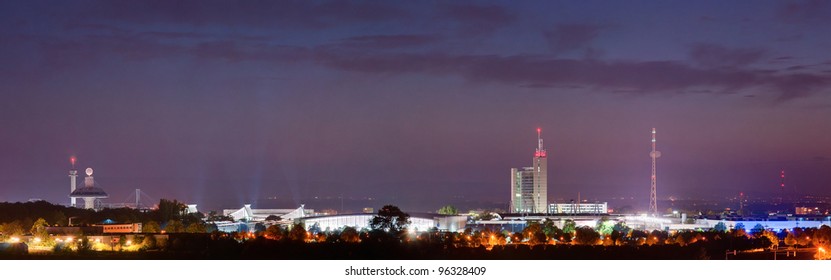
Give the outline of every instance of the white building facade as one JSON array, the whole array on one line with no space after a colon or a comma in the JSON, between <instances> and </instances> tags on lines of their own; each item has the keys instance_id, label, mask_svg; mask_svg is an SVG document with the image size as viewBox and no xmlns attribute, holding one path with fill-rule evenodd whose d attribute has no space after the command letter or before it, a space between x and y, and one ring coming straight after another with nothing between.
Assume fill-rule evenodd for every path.
<instances>
[{"instance_id":1,"label":"white building facade","mask_svg":"<svg viewBox=\"0 0 831 280\"><path fill-rule=\"evenodd\" d=\"M600 203L557 203L549 205L549 213L552 214L607 214L608 212L607 202Z\"/></svg>"}]
</instances>

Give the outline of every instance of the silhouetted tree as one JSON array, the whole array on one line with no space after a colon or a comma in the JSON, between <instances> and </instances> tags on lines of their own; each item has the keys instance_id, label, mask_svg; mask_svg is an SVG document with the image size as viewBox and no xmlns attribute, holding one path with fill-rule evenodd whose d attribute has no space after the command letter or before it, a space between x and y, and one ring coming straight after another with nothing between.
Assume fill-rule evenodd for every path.
<instances>
[{"instance_id":1,"label":"silhouetted tree","mask_svg":"<svg viewBox=\"0 0 831 280\"><path fill-rule=\"evenodd\" d=\"M797 245L805 247L811 244L811 239L810 234L800 228L795 228L794 231L796 237Z\"/></svg>"},{"instance_id":2,"label":"silhouetted tree","mask_svg":"<svg viewBox=\"0 0 831 280\"><path fill-rule=\"evenodd\" d=\"M351 227L346 227L341 231L340 236L340 240L343 242L350 243L354 243L359 242L359 234L357 230L355 228Z\"/></svg>"},{"instance_id":3,"label":"silhouetted tree","mask_svg":"<svg viewBox=\"0 0 831 280\"><path fill-rule=\"evenodd\" d=\"M52 216L51 222L52 221L54 222L51 224L55 224L61 226L65 226L67 223L68 219L63 212L59 211L55 211Z\"/></svg>"},{"instance_id":4,"label":"silhouetted tree","mask_svg":"<svg viewBox=\"0 0 831 280\"><path fill-rule=\"evenodd\" d=\"M160 230L160 226L157 222L153 221L149 221L145 223L144 223L142 227L142 232L145 233L159 233L161 229Z\"/></svg>"},{"instance_id":5,"label":"silhouetted tree","mask_svg":"<svg viewBox=\"0 0 831 280\"><path fill-rule=\"evenodd\" d=\"M831 245L831 228L827 225L822 225L821 227L814 231L812 242L815 246L819 248L823 248L823 250L830 251L829 245Z\"/></svg>"},{"instance_id":6,"label":"silhouetted tree","mask_svg":"<svg viewBox=\"0 0 831 280\"><path fill-rule=\"evenodd\" d=\"M718 222L713 228L715 231L720 232L725 232L728 230L726 224L722 222Z\"/></svg>"},{"instance_id":7,"label":"silhouetted tree","mask_svg":"<svg viewBox=\"0 0 831 280\"><path fill-rule=\"evenodd\" d=\"M312 234L317 234L321 232L321 229L319 223L314 223L309 227L308 232Z\"/></svg>"},{"instance_id":8,"label":"silhouetted tree","mask_svg":"<svg viewBox=\"0 0 831 280\"><path fill-rule=\"evenodd\" d=\"M786 236L784 240L785 245L789 246L793 246L797 244L797 242L796 238L793 233L791 233L789 232Z\"/></svg>"},{"instance_id":9,"label":"silhouetted tree","mask_svg":"<svg viewBox=\"0 0 831 280\"><path fill-rule=\"evenodd\" d=\"M534 245L544 243L546 238L545 234L542 231L542 229L539 223L534 221L529 221L527 226L523 229L522 234L524 240L527 240L527 244Z\"/></svg>"},{"instance_id":10,"label":"silhouetted tree","mask_svg":"<svg viewBox=\"0 0 831 280\"><path fill-rule=\"evenodd\" d=\"M575 229L576 234L573 240L573 242L579 245L596 245L600 240L600 234L593 229L587 226L583 226Z\"/></svg>"},{"instance_id":11,"label":"silhouetted tree","mask_svg":"<svg viewBox=\"0 0 831 280\"><path fill-rule=\"evenodd\" d=\"M305 229L303 224L294 224L289 232L289 239L293 241L304 241L307 237L307 233Z\"/></svg>"},{"instance_id":12,"label":"silhouetted tree","mask_svg":"<svg viewBox=\"0 0 831 280\"><path fill-rule=\"evenodd\" d=\"M195 222L190 224L186 227L185 232L190 233L206 233L206 228L204 223L199 222Z\"/></svg>"},{"instance_id":13,"label":"silhouetted tree","mask_svg":"<svg viewBox=\"0 0 831 280\"><path fill-rule=\"evenodd\" d=\"M157 246L157 241L154 235L150 234L146 235L145 235L143 240L141 244L143 249L155 249Z\"/></svg>"},{"instance_id":14,"label":"silhouetted tree","mask_svg":"<svg viewBox=\"0 0 831 280\"><path fill-rule=\"evenodd\" d=\"M33 236L37 237L42 238L48 237L48 233L47 233L45 228L49 226L47 222L43 218L39 218L34 222L32 228L31 226L30 232Z\"/></svg>"},{"instance_id":15,"label":"silhouetted tree","mask_svg":"<svg viewBox=\"0 0 831 280\"><path fill-rule=\"evenodd\" d=\"M494 212L493 214L492 212L487 210L482 213L476 216L476 219L479 220L491 220L495 218Z\"/></svg>"},{"instance_id":16,"label":"silhouetted tree","mask_svg":"<svg viewBox=\"0 0 831 280\"><path fill-rule=\"evenodd\" d=\"M765 230L765 228L762 224L758 224L758 222L751 230L751 234L752 234L757 237L761 235Z\"/></svg>"},{"instance_id":17,"label":"silhouetted tree","mask_svg":"<svg viewBox=\"0 0 831 280\"><path fill-rule=\"evenodd\" d=\"M261 223L256 223L254 229L255 232L263 232L267 229L265 225L266 224L259 222Z\"/></svg>"},{"instance_id":18,"label":"silhouetted tree","mask_svg":"<svg viewBox=\"0 0 831 280\"><path fill-rule=\"evenodd\" d=\"M445 205L447 206L444 206L438 210L438 214L450 215L454 215L458 214L458 210L454 206L450 205Z\"/></svg>"},{"instance_id":19,"label":"silhouetted tree","mask_svg":"<svg viewBox=\"0 0 831 280\"><path fill-rule=\"evenodd\" d=\"M625 236L628 235L631 230L631 228L626 225L625 222L621 221L614 224L613 229L615 231L616 231L620 232L621 236Z\"/></svg>"},{"instance_id":20,"label":"silhouetted tree","mask_svg":"<svg viewBox=\"0 0 831 280\"><path fill-rule=\"evenodd\" d=\"M649 245L653 245L662 243L666 237L666 233L657 230L653 230L647 237L645 243Z\"/></svg>"},{"instance_id":21,"label":"silhouetted tree","mask_svg":"<svg viewBox=\"0 0 831 280\"><path fill-rule=\"evenodd\" d=\"M2 232L6 237L13 236L19 236L23 234L24 234L24 229L22 226L20 221L15 220L9 223L3 224L2 228Z\"/></svg>"},{"instance_id":22,"label":"silhouetted tree","mask_svg":"<svg viewBox=\"0 0 831 280\"><path fill-rule=\"evenodd\" d=\"M265 234L266 238L277 240L283 240L287 235L288 234L282 226L278 225L272 225L268 227L267 226Z\"/></svg>"},{"instance_id":23,"label":"silhouetted tree","mask_svg":"<svg viewBox=\"0 0 831 280\"><path fill-rule=\"evenodd\" d=\"M576 229L576 222L570 219L569 219L565 221L563 227L563 232L566 233L574 233Z\"/></svg>"},{"instance_id":24,"label":"silhouetted tree","mask_svg":"<svg viewBox=\"0 0 831 280\"><path fill-rule=\"evenodd\" d=\"M184 212L187 207L186 205L176 200L161 199L158 206L158 209L154 211L158 214L159 221L167 221L176 219L176 220L180 219Z\"/></svg>"},{"instance_id":25,"label":"silhouetted tree","mask_svg":"<svg viewBox=\"0 0 831 280\"><path fill-rule=\"evenodd\" d=\"M817 248L817 253L814 255L815 259L824 260L831 259L831 248L828 246L831 245L831 227L823 224L820 228L814 231L812 242Z\"/></svg>"},{"instance_id":26,"label":"silhouetted tree","mask_svg":"<svg viewBox=\"0 0 831 280\"><path fill-rule=\"evenodd\" d=\"M560 229L554 225L554 221L546 218L543 222L542 225L542 230L545 235L546 236L550 239L558 239L562 236L564 232Z\"/></svg>"},{"instance_id":27,"label":"silhouetted tree","mask_svg":"<svg viewBox=\"0 0 831 280\"><path fill-rule=\"evenodd\" d=\"M614 225L614 221L610 221L607 217L603 217L599 220L598 220L595 228L598 233L602 236L610 235L613 230Z\"/></svg>"},{"instance_id":28,"label":"silhouetted tree","mask_svg":"<svg viewBox=\"0 0 831 280\"><path fill-rule=\"evenodd\" d=\"M169 220L166 226L165 227L165 231L168 233L181 233L185 231L185 228L181 221L177 220Z\"/></svg>"},{"instance_id":29,"label":"silhouetted tree","mask_svg":"<svg viewBox=\"0 0 831 280\"><path fill-rule=\"evenodd\" d=\"M223 221L233 221L233 218L229 216L224 215L220 215L215 211L209 211L207 218L206 216L206 221L210 222Z\"/></svg>"},{"instance_id":30,"label":"silhouetted tree","mask_svg":"<svg viewBox=\"0 0 831 280\"><path fill-rule=\"evenodd\" d=\"M779 239L775 232L764 230L760 234L760 238L766 238L771 244L771 248L775 247L779 245Z\"/></svg>"},{"instance_id":31,"label":"silhouetted tree","mask_svg":"<svg viewBox=\"0 0 831 280\"><path fill-rule=\"evenodd\" d=\"M398 207L391 205L386 205L378 211L377 215L372 218L370 222L370 227L373 229L395 232L397 232L403 229L410 224L409 215L401 211Z\"/></svg>"}]
</instances>

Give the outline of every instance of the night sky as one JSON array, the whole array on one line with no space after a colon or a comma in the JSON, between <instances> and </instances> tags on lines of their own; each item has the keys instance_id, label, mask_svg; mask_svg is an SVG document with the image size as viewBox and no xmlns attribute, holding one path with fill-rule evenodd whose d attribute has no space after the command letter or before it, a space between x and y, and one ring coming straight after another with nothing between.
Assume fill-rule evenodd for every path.
<instances>
[{"instance_id":1,"label":"night sky","mask_svg":"<svg viewBox=\"0 0 831 280\"><path fill-rule=\"evenodd\" d=\"M473 1L359 1L0 1L0 201L25 201L33 197L67 204L69 156L78 157L79 169L94 167L97 182L110 194L109 203L127 202L136 187L155 199L168 198L199 204L201 210L234 207L268 197L306 204L315 196L372 197L371 208L384 203L403 205L404 210L434 211L433 205L464 200L490 202L508 206L511 167L530 166L536 142L536 127L541 127L549 157L549 200L586 199L634 198L633 205L644 208L649 201L650 129L658 128L658 198L725 198L742 191L756 197L775 195L781 168L786 171L789 192L831 196L831 1Z\"/></svg>"}]
</instances>

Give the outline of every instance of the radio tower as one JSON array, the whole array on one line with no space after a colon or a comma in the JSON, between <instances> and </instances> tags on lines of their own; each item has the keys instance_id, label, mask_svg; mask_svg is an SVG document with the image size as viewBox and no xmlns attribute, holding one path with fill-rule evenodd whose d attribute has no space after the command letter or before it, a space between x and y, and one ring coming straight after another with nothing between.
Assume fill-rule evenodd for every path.
<instances>
[{"instance_id":1,"label":"radio tower","mask_svg":"<svg viewBox=\"0 0 831 280\"><path fill-rule=\"evenodd\" d=\"M650 202L648 214L654 217L658 215L657 201L656 172L656 159L660 157L661 153L656 150L656 130L654 127L652 130L652 141L651 139L652 149L650 155L652 160L651 177L651 185Z\"/></svg>"},{"instance_id":2,"label":"radio tower","mask_svg":"<svg viewBox=\"0 0 831 280\"><path fill-rule=\"evenodd\" d=\"M783 170L781 170L780 175L780 184L781 194L780 203L783 203L785 198L785 171Z\"/></svg>"},{"instance_id":3,"label":"radio tower","mask_svg":"<svg viewBox=\"0 0 831 280\"><path fill-rule=\"evenodd\" d=\"M75 168L76 158L77 157L74 156L70 157L71 165L72 166L70 172L69 170L70 184L70 194L76 190L76 185L77 171ZM70 206L72 207L76 207L76 198L74 197L70 197Z\"/></svg>"}]
</instances>

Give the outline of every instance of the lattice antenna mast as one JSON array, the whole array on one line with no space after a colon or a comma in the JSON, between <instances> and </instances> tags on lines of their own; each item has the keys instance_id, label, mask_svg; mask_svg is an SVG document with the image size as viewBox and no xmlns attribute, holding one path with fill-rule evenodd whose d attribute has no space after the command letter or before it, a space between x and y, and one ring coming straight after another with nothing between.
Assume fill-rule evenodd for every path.
<instances>
[{"instance_id":1,"label":"lattice antenna mast","mask_svg":"<svg viewBox=\"0 0 831 280\"><path fill-rule=\"evenodd\" d=\"M785 201L785 171L783 170L781 170L780 175L780 182L781 196L780 203Z\"/></svg>"},{"instance_id":2,"label":"lattice antenna mast","mask_svg":"<svg viewBox=\"0 0 831 280\"><path fill-rule=\"evenodd\" d=\"M656 129L653 127L652 132L651 149L650 156L652 160L651 171L651 181L650 202L648 214L654 217L658 216L657 197L657 192L656 159L662 156L660 152L656 150Z\"/></svg>"}]
</instances>

